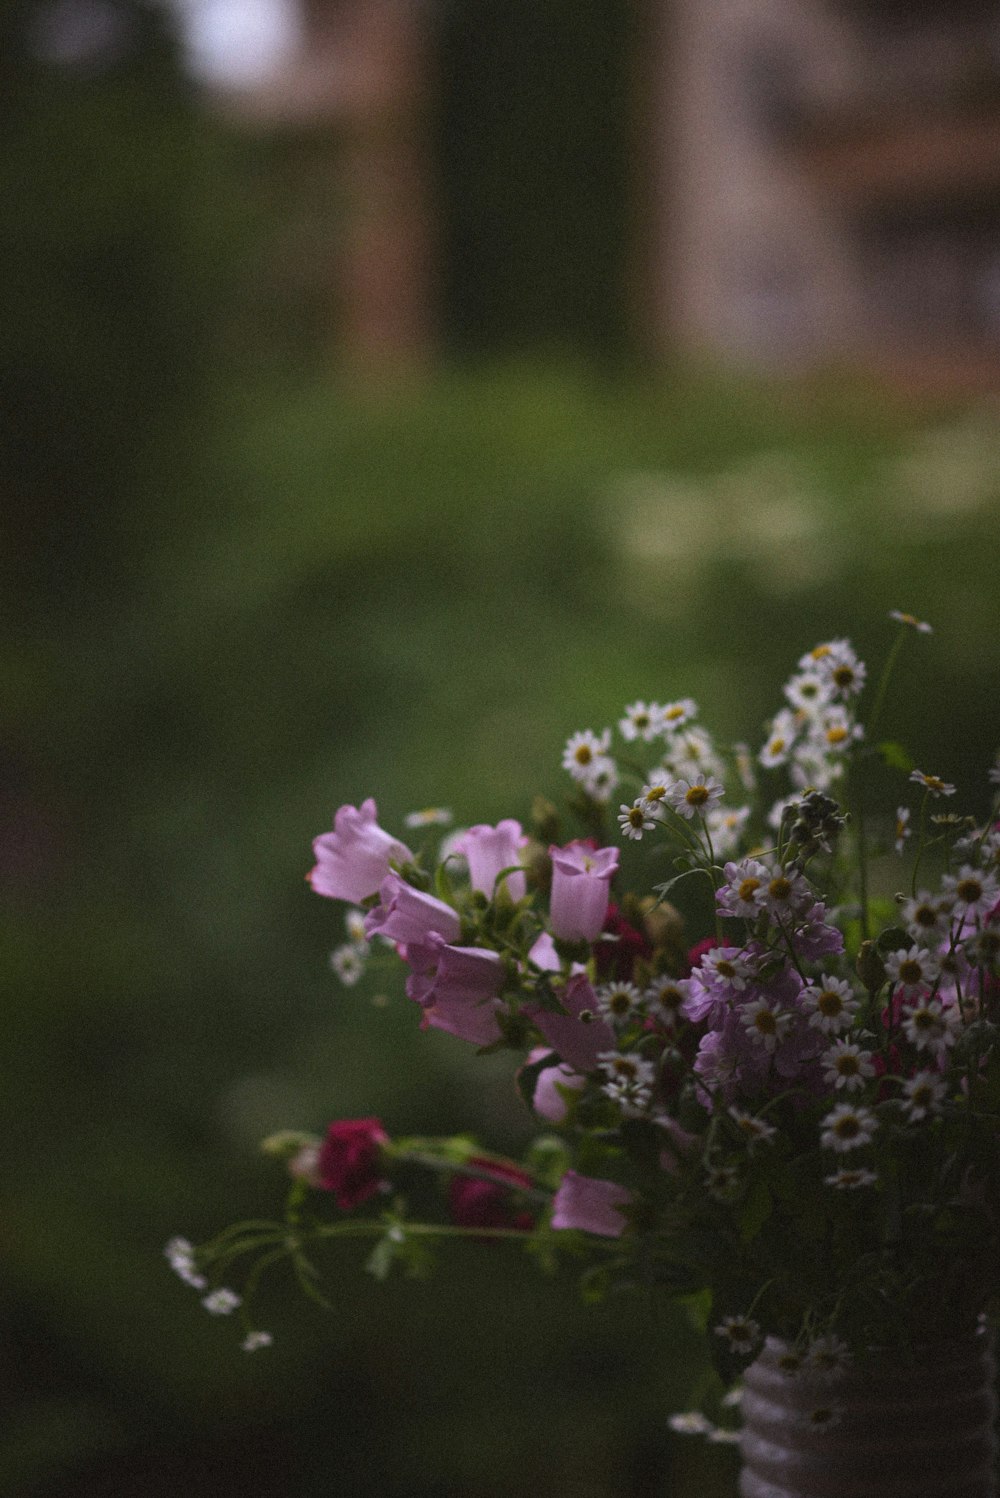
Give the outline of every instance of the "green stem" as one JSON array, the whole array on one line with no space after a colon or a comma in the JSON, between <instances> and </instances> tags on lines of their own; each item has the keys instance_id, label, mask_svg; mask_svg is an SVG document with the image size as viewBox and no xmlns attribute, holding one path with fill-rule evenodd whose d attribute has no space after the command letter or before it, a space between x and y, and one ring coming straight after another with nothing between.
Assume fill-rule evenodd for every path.
<instances>
[{"instance_id":1,"label":"green stem","mask_svg":"<svg viewBox=\"0 0 1000 1498\"><path fill-rule=\"evenodd\" d=\"M921 803L920 816L919 837L916 856L912 873L911 888L911 897L916 898L918 873L926 842L926 811L931 791L926 787Z\"/></svg>"}]
</instances>

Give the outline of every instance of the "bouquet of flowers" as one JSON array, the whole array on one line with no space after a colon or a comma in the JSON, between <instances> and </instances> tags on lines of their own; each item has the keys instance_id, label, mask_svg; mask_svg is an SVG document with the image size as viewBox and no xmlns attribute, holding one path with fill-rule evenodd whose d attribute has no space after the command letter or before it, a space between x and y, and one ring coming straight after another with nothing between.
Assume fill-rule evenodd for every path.
<instances>
[{"instance_id":1,"label":"bouquet of flowers","mask_svg":"<svg viewBox=\"0 0 1000 1498\"><path fill-rule=\"evenodd\" d=\"M680 1299L704 1329L722 1378L731 1383L770 1335L781 1340L787 1369L835 1370L868 1348L913 1343L976 1325L1000 1290L1000 768L991 769L993 810L984 823L952 810L955 787L913 765L901 745L877 737L890 679L905 638L930 626L897 613L898 629L863 724L867 669L846 639L826 641L801 656L759 751L714 742L692 700L631 703L613 731L573 733L562 759L572 783L567 812L536 798L528 832L513 818L441 836L448 814L434 810L408 818L411 846L379 824L374 800L338 810L333 831L316 838L312 889L346 906L346 938L331 963L348 987L377 959L398 965L420 1026L441 1029L483 1052L517 1052L516 1081L542 1132L519 1162L496 1156L470 1138L394 1138L377 1117L334 1120L321 1137L289 1132L264 1141L292 1178L283 1219L239 1223L200 1248L174 1238L167 1257L216 1314L241 1309L247 1351L271 1340L248 1320L255 1290L268 1267L287 1260L307 1293L326 1303L315 1252L327 1239L371 1238L370 1271L425 1274L437 1243L453 1237L519 1241L544 1268L575 1264L588 1299L628 1286ZM868 803L875 761L899 776L913 801L879 817ZM439 1221L413 1220L406 1195L417 1171L441 1177ZM251 1265L238 1292L229 1285L238 1261Z\"/></svg>"}]
</instances>

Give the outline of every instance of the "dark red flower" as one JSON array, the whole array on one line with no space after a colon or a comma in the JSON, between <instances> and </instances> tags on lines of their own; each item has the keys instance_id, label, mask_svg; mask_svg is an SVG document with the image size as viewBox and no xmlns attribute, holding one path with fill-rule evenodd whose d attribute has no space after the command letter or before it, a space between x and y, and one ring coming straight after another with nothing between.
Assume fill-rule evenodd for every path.
<instances>
[{"instance_id":1,"label":"dark red flower","mask_svg":"<svg viewBox=\"0 0 1000 1498\"><path fill-rule=\"evenodd\" d=\"M529 1212L515 1210L511 1187L530 1188L533 1184L530 1176L512 1162L499 1161L473 1155L466 1163L491 1177L487 1179L455 1174L449 1186L449 1204L451 1219L459 1226L473 1228L513 1228L528 1232L535 1223Z\"/></svg>"},{"instance_id":2,"label":"dark red flower","mask_svg":"<svg viewBox=\"0 0 1000 1498\"><path fill-rule=\"evenodd\" d=\"M382 1182L381 1149L390 1140L378 1118L368 1118L335 1121L329 1125L317 1162L317 1174L322 1188L332 1192L340 1208L351 1209L373 1196Z\"/></svg>"},{"instance_id":3,"label":"dark red flower","mask_svg":"<svg viewBox=\"0 0 1000 1498\"><path fill-rule=\"evenodd\" d=\"M612 903L608 908L601 936L594 943L594 953L598 975L603 979L614 977L621 981L630 981L637 959L651 957L653 947L647 937L628 922L622 915L618 906ZM613 940L602 940L603 935L611 936Z\"/></svg>"}]
</instances>

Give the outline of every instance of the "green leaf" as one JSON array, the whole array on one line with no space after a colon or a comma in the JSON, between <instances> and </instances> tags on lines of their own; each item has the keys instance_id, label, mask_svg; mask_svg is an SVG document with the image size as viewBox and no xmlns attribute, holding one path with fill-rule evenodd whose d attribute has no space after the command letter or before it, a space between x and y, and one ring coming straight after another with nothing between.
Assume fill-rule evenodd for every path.
<instances>
[{"instance_id":1,"label":"green leaf","mask_svg":"<svg viewBox=\"0 0 1000 1498\"><path fill-rule=\"evenodd\" d=\"M888 767L899 770L908 774L916 767L913 760L903 745L895 741L884 741L877 744L877 749L883 761Z\"/></svg>"},{"instance_id":2,"label":"green leaf","mask_svg":"<svg viewBox=\"0 0 1000 1498\"><path fill-rule=\"evenodd\" d=\"M446 861L437 866L434 878L436 896L446 903L453 904L453 897L451 881L447 870Z\"/></svg>"},{"instance_id":3,"label":"green leaf","mask_svg":"<svg viewBox=\"0 0 1000 1498\"><path fill-rule=\"evenodd\" d=\"M579 1283L580 1293L584 1302L588 1304L597 1304L606 1299L611 1287L611 1275L607 1265L594 1265L589 1268L581 1275Z\"/></svg>"},{"instance_id":4,"label":"green leaf","mask_svg":"<svg viewBox=\"0 0 1000 1498\"><path fill-rule=\"evenodd\" d=\"M899 950L908 950L913 944L913 937L903 928L899 926L892 926L880 933L876 941L876 947L880 953L888 953Z\"/></svg>"},{"instance_id":5,"label":"green leaf","mask_svg":"<svg viewBox=\"0 0 1000 1498\"><path fill-rule=\"evenodd\" d=\"M703 1334L707 1329L712 1312L713 1298L711 1290L705 1288L697 1293L680 1298L678 1302L693 1328Z\"/></svg>"},{"instance_id":6,"label":"green leaf","mask_svg":"<svg viewBox=\"0 0 1000 1498\"><path fill-rule=\"evenodd\" d=\"M365 1270L382 1283L386 1280L390 1272L400 1244L387 1233L376 1244L365 1264Z\"/></svg>"},{"instance_id":7,"label":"green leaf","mask_svg":"<svg viewBox=\"0 0 1000 1498\"><path fill-rule=\"evenodd\" d=\"M741 1240L747 1244L758 1236L763 1225L771 1215L773 1205L771 1193L764 1181L757 1178L750 1188L739 1215L739 1228Z\"/></svg>"}]
</instances>

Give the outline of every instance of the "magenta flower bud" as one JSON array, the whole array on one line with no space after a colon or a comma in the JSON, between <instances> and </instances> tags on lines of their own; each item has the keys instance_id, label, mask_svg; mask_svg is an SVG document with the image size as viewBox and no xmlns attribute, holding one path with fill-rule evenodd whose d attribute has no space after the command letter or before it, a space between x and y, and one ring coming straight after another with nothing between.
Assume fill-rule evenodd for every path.
<instances>
[{"instance_id":1,"label":"magenta flower bud","mask_svg":"<svg viewBox=\"0 0 1000 1498\"><path fill-rule=\"evenodd\" d=\"M324 896L356 904L376 893L390 870L390 860L401 863L411 861L413 856L408 847L378 826L376 802L368 797L359 809L349 805L341 806L336 813L333 830L314 839L313 849L317 862L307 877L314 891Z\"/></svg>"},{"instance_id":2,"label":"magenta flower bud","mask_svg":"<svg viewBox=\"0 0 1000 1498\"><path fill-rule=\"evenodd\" d=\"M366 915L364 927L366 937L382 936L401 944L422 943L433 933L449 943L457 941L461 931L460 919L452 907L439 899L414 888L393 872L382 881L379 893L381 903Z\"/></svg>"},{"instance_id":3,"label":"magenta flower bud","mask_svg":"<svg viewBox=\"0 0 1000 1498\"><path fill-rule=\"evenodd\" d=\"M585 975L581 973L570 978L559 996L566 1014L525 1006L524 1011L561 1059L576 1072L585 1073L597 1070L599 1053L616 1048L615 1032L606 1021L598 1017L595 992Z\"/></svg>"},{"instance_id":4,"label":"magenta flower bud","mask_svg":"<svg viewBox=\"0 0 1000 1498\"><path fill-rule=\"evenodd\" d=\"M550 922L553 935L568 941L594 941L601 932L610 900L610 882L618 866L619 850L611 847L594 850L585 842L573 842L562 848L552 846L549 850L553 866L550 905Z\"/></svg>"},{"instance_id":5,"label":"magenta flower bud","mask_svg":"<svg viewBox=\"0 0 1000 1498\"><path fill-rule=\"evenodd\" d=\"M631 1192L614 1182L587 1177L570 1170L564 1176L555 1194L551 1224L554 1229L576 1229L607 1237L620 1237L626 1225L626 1220L619 1208L627 1206L632 1200Z\"/></svg>"},{"instance_id":6,"label":"magenta flower bud","mask_svg":"<svg viewBox=\"0 0 1000 1498\"><path fill-rule=\"evenodd\" d=\"M519 863L521 851L528 841L519 822L513 819L503 819L494 827L483 823L470 828L455 842L455 851L464 855L468 862L472 888L493 899L496 881L501 871ZM507 876L506 885L513 901L520 900L525 895L526 883L524 873L514 873Z\"/></svg>"},{"instance_id":7,"label":"magenta flower bud","mask_svg":"<svg viewBox=\"0 0 1000 1498\"><path fill-rule=\"evenodd\" d=\"M501 1037L497 1016L501 1008L497 998L504 981L503 964L498 954L488 949L447 945L439 935L431 933L424 943L409 946L406 956L413 970L406 986L408 996L422 1005L424 1012L423 1026L439 1028L477 1045L486 1045Z\"/></svg>"}]
</instances>

